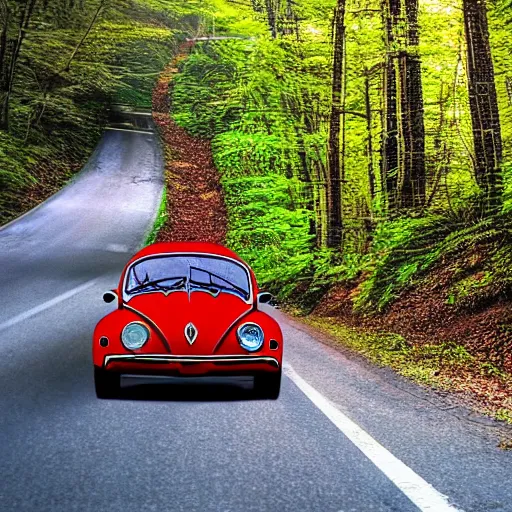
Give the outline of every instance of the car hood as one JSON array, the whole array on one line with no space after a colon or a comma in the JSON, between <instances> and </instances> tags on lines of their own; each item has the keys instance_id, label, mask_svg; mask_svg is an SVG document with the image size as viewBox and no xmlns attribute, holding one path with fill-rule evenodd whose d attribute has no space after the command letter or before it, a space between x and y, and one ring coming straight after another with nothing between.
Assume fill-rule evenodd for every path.
<instances>
[{"instance_id":1,"label":"car hood","mask_svg":"<svg viewBox=\"0 0 512 512\"><path fill-rule=\"evenodd\" d=\"M232 294L222 293L215 297L209 293L200 291L195 291L189 294L185 291L177 291L166 295L160 292L144 294L133 297L125 306L139 314L143 320L149 319L155 324L166 339L170 348L171 353L183 355L206 355L213 354L216 347L227 331L252 309L252 304L248 304L238 297ZM197 331L196 339L191 343L186 339L185 330L190 322Z\"/></svg>"}]
</instances>

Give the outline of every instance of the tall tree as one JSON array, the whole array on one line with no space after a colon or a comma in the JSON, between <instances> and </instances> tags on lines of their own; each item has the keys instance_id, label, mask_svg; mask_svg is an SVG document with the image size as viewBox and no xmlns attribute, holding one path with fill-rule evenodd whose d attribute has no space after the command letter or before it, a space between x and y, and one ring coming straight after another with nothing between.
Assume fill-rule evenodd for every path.
<instances>
[{"instance_id":1,"label":"tall tree","mask_svg":"<svg viewBox=\"0 0 512 512\"><path fill-rule=\"evenodd\" d=\"M383 8L384 16L386 52L383 81L384 85L382 134L381 149L381 168L382 182L385 186L389 211L395 211L397 204L399 155L398 154L398 116L397 93L397 79L396 60L394 54L396 39L395 33L401 11L400 0L385 0Z\"/></svg>"},{"instance_id":2,"label":"tall tree","mask_svg":"<svg viewBox=\"0 0 512 512\"><path fill-rule=\"evenodd\" d=\"M488 205L495 205L500 202L501 190L501 180L500 165L502 157L502 140L493 64L489 39L489 33L485 0L463 0L463 6L467 53L467 67L469 100L471 115L475 158L474 163L474 171L477 182L485 194Z\"/></svg>"},{"instance_id":3,"label":"tall tree","mask_svg":"<svg viewBox=\"0 0 512 512\"><path fill-rule=\"evenodd\" d=\"M342 112L343 70L345 47L345 0L338 0L334 13L333 30L334 47L332 81L332 104L330 116L328 151L327 209L328 213L327 247L336 248L341 246L343 229L342 198L342 181L340 155L340 136L341 124L340 119Z\"/></svg>"},{"instance_id":4,"label":"tall tree","mask_svg":"<svg viewBox=\"0 0 512 512\"><path fill-rule=\"evenodd\" d=\"M385 13L386 64L384 70L384 85L385 95L382 149L382 170L383 180L386 184L389 211L393 212L400 208L405 209L421 207L425 201L426 178L425 161L425 139L423 98L421 74L421 61L418 52L419 41L418 20L418 0L393 0L386 0ZM403 22L403 14L405 10L405 25Z\"/></svg>"},{"instance_id":5,"label":"tall tree","mask_svg":"<svg viewBox=\"0 0 512 512\"><path fill-rule=\"evenodd\" d=\"M9 116L11 95L19 58L24 41L32 19L37 0L25 0L25 2L17 6L17 12L11 14L11 9L7 1L3 1L3 27L0 42L0 130L9 130ZM11 40L8 36L10 20L17 14L16 37Z\"/></svg>"},{"instance_id":6,"label":"tall tree","mask_svg":"<svg viewBox=\"0 0 512 512\"><path fill-rule=\"evenodd\" d=\"M405 0L406 21L405 38L405 49L399 54L402 147L400 166L401 170L400 193L400 207L404 209L423 207L425 200L426 181L425 158L425 145L424 112L420 57L418 53L419 40L418 21L418 0Z\"/></svg>"},{"instance_id":7,"label":"tall tree","mask_svg":"<svg viewBox=\"0 0 512 512\"><path fill-rule=\"evenodd\" d=\"M373 166L373 148L372 125L372 113L370 93L370 72L366 67L364 71L365 81L365 112L367 127L367 153L368 171L368 175L370 190L370 196L373 200L375 197L375 178Z\"/></svg>"},{"instance_id":8,"label":"tall tree","mask_svg":"<svg viewBox=\"0 0 512 512\"><path fill-rule=\"evenodd\" d=\"M269 27L273 38L277 38L277 6L275 0L265 0L265 4L267 15Z\"/></svg>"}]
</instances>

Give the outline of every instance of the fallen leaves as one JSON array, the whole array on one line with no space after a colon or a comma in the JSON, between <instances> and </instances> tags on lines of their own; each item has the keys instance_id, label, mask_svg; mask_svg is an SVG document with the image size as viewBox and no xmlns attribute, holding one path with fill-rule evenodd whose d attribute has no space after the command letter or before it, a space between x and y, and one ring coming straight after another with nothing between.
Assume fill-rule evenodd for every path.
<instances>
[{"instance_id":1,"label":"fallen leaves","mask_svg":"<svg viewBox=\"0 0 512 512\"><path fill-rule=\"evenodd\" d=\"M166 166L166 181L168 197L168 209L167 222L159 233L157 241L198 241L223 244L227 231L227 214L219 175L213 163L210 142L192 137L171 119L169 93L173 77L178 71L176 64L186 56L181 53L161 74L153 95L153 117L165 146Z\"/></svg>"}]
</instances>

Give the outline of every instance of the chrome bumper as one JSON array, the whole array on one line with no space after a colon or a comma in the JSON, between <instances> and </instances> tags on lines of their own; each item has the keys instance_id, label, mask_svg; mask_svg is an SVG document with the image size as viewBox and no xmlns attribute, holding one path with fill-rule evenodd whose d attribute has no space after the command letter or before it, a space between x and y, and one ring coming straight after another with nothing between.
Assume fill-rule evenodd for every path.
<instances>
[{"instance_id":1,"label":"chrome bumper","mask_svg":"<svg viewBox=\"0 0 512 512\"><path fill-rule=\"evenodd\" d=\"M105 356L104 365L106 369L110 363L118 362L156 364L192 364L211 363L222 366L228 365L253 364L268 364L276 368L280 367L279 361L273 357L265 356L246 356L242 355L224 356L181 356L154 354L130 354L126 355L109 355Z\"/></svg>"}]
</instances>

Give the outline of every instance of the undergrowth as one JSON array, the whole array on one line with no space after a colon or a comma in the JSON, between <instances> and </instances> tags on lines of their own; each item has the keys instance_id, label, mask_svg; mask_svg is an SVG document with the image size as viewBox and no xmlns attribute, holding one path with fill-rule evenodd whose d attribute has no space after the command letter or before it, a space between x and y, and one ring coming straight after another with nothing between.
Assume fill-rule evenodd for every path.
<instances>
[{"instance_id":1,"label":"undergrowth","mask_svg":"<svg viewBox=\"0 0 512 512\"><path fill-rule=\"evenodd\" d=\"M377 228L370 254L370 263L362 280L354 302L355 309L365 312L381 312L406 289L419 284L434 267L443 264L452 270L449 283L450 291L446 299L449 303L470 309L490 304L497 299L510 297L512 290L512 212L503 211L464 226L448 217L439 215L413 219L404 219L386 223Z\"/></svg>"}]
</instances>

